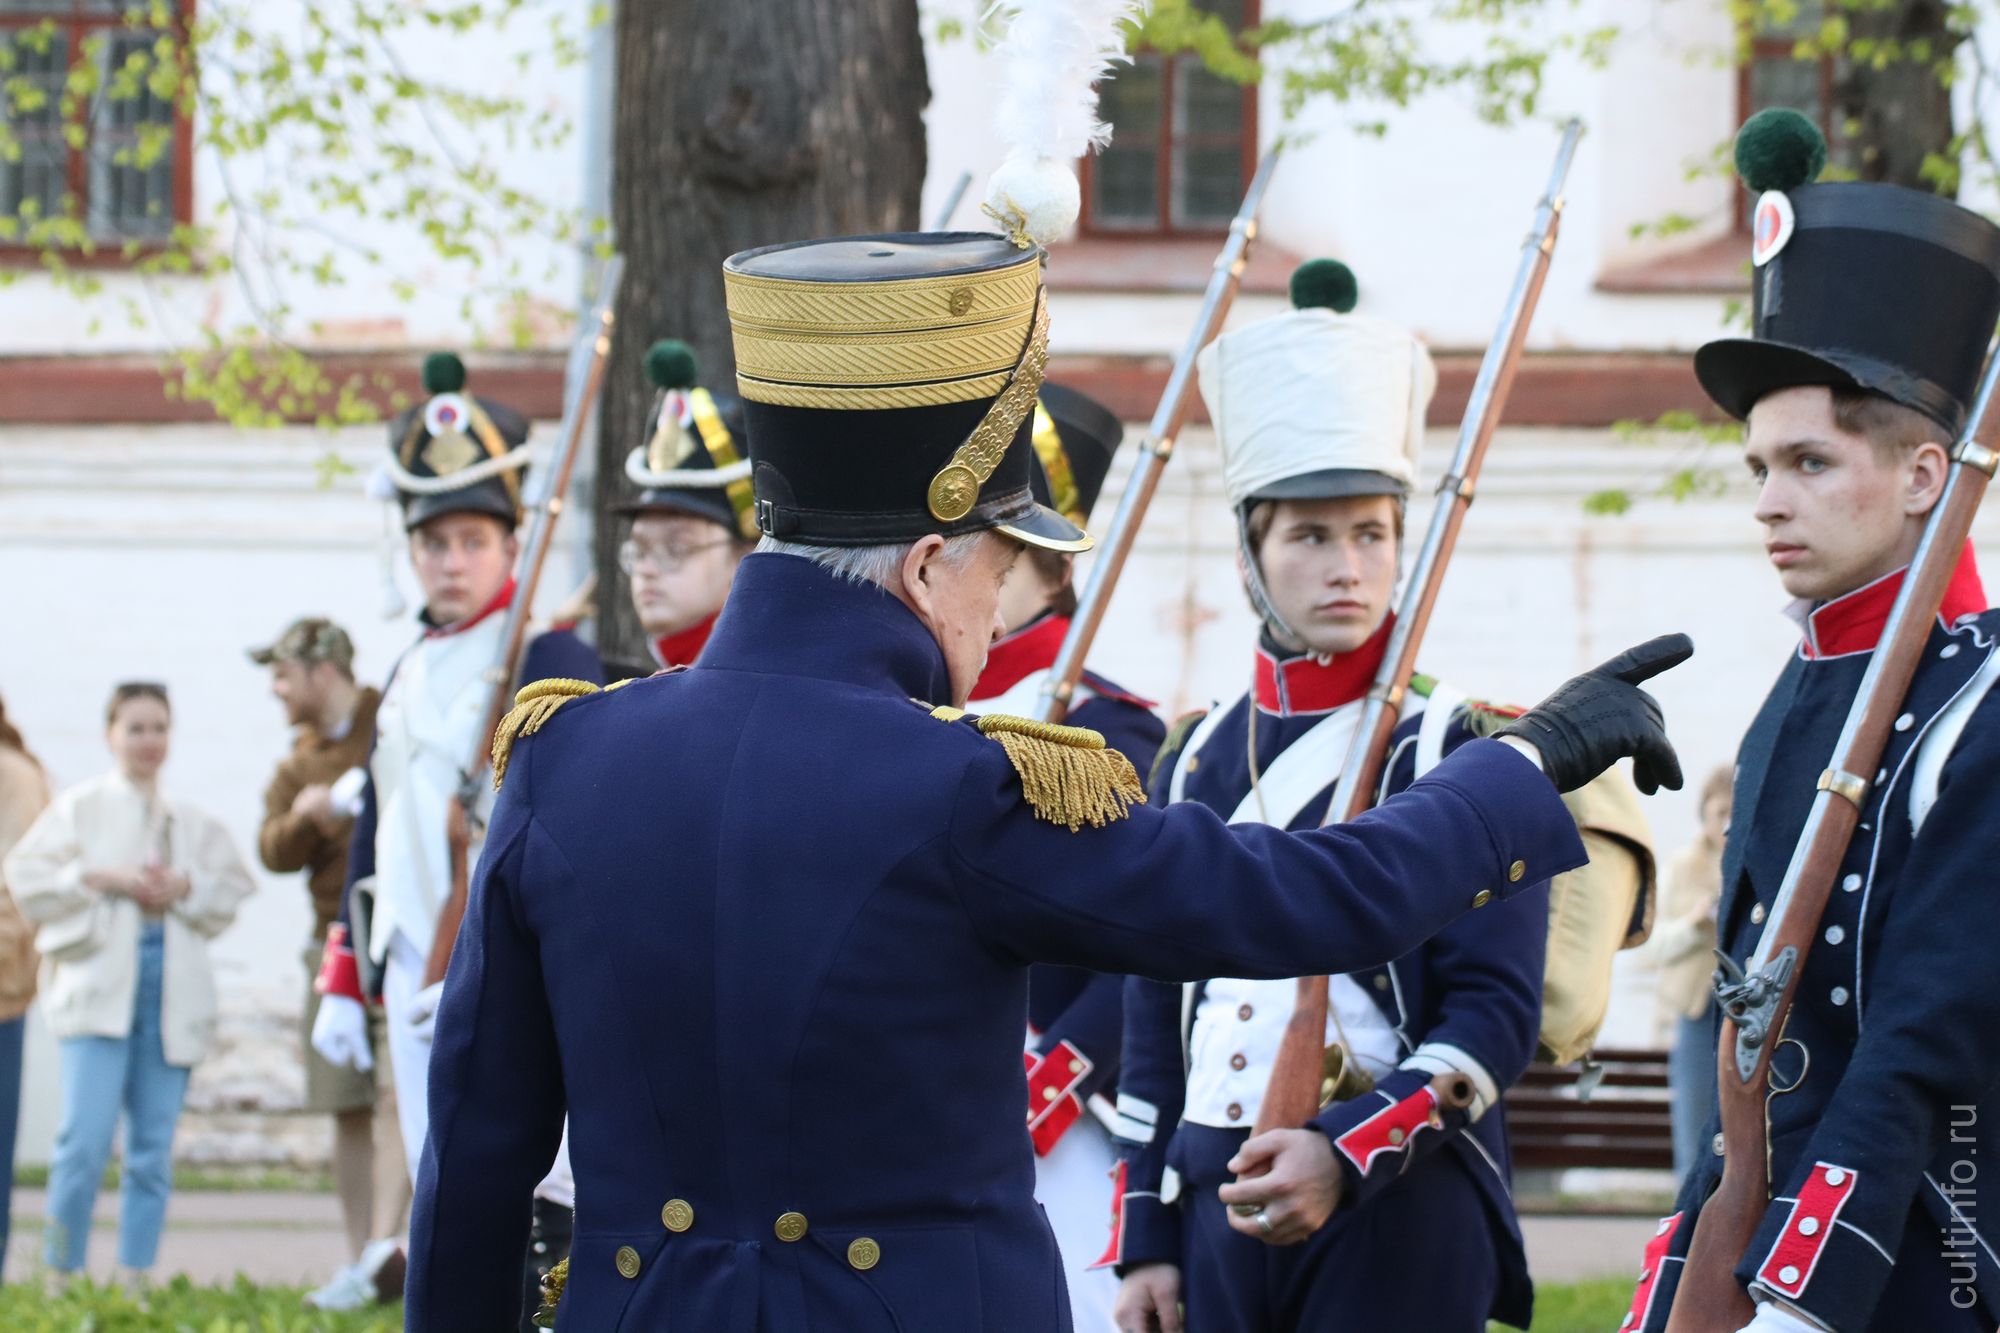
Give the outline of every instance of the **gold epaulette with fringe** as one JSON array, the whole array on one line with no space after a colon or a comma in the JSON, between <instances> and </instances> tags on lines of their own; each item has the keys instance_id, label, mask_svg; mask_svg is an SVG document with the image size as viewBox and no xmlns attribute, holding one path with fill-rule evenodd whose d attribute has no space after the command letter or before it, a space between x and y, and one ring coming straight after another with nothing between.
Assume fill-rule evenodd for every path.
<instances>
[{"instance_id":1,"label":"gold epaulette with fringe","mask_svg":"<svg viewBox=\"0 0 2000 1333\"><path fill-rule=\"evenodd\" d=\"M1013 716L979 715L974 722L981 734L999 741L1021 779L1026 800L1039 818L1077 832L1086 824L1098 829L1127 816L1132 805L1146 803L1147 797L1134 766L1122 752L1108 747L1101 732ZM941 706L932 710L932 717L952 723L968 716L963 710Z\"/></svg>"},{"instance_id":2,"label":"gold epaulette with fringe","mask_svg":"<svg viewBox=\"0 0 2000 1333\"><path fill-rule=\"evenodd\" d=\"M551 1329L555 1327L557 1309L569 1275L570 1259L566 1257L561 1260L543 1277L540 1287L540 1306L532 1321L538 1328Z\"/></svg>"},{"instance_id":3,"label":"gold epaulette with fringe","mask_svg":"<svg viewBox=\"0 0 2000 1333\"><path fill-rule=\"evenodd\" d=\"M506 714L496 729L492 743L493 785L496 790L500 789L515 742L538 731L557 710L572 699L616 690L632 682L620 681L606 687L571 678L550 678L526 684L515 694L515 707Z\"/></svg>"}]
</instances>

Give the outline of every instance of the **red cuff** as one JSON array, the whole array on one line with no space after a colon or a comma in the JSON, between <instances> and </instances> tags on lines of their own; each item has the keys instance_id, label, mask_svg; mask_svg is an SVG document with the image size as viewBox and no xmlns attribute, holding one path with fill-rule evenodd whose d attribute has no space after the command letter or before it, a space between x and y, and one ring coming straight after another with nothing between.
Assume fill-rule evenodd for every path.
<instances>
[{"instance_id":1,"label":"red cuff","mask_svg":"<svg viewBox=\"0 0 2000 1333\"><path fill-rule=\"evenodd\" d=\"M1111 1232L1107 1247L1103 1255L1089 1266L1090 1271L1114 1267L1122 1262L1122 1250L1125 1216L1125 1206L1129 1167L1127 1161L1119 1160L1111 1174L1112 1182Z\"/></svg>"},{"instance_id":2,"label":"red cuff","mask_svg":"<svg viewBox=\"0 0 2000 1333\"><path fill-rule=\"evenodd\" d=\"M1683 1216L1677 1213L1660 1222L1655 1235L1645 1247L1642 1269L1630 1308L1620 1327L1621 1332L1642 1329L1650 1316L1662 1266L1671 1247L1674 1235Z\"/></svg>"},{"instance_id":3,"label":"red cuff","mask_svg":"<svg viewBox=\"0 0 2000 1333\"><path fill-rule=\"evenodd\" d=\"M1814 1271L1840 1212L1856 1188L1858 1172L1819 1161L1798 1195L1782 1233L1759 1271L1757 1280L1783 1296L1797 1298L1802 1294Z\"/></svg>"},{"instance_id":4,"label":"red cuff","mask_svg":"<svg viewBox=\"0 0 2000 1333\"><path fill-rule=\"evenodd\" d=\"M357 962L344 925L337 923L329 928L323 951L320 970L314 986L321 995L343 996L359 1002L365 1001L361 989Z\"/></svg>"},{"instance_id":5,"label":"red cuff","mask_svg":"<svg viewBox=\"0 0 2000 1333\"><path fill-rule=\"evenodd\" d=\"M1038 1058L1026 1052L1028 1083L1028 1127L1037 1155L1046 1156L1069 1128L1081 1117L1084 1109L1081 1098L1076 1091L1094 1067L1091 1061L1069 1042L1061 1042L1051 1051Z\"/></svg>"},{"instance_id":6,"label":"red cuff","mask_svg":"<svg viewBox=\"0 0 2000 1333\"><path fill-rule=\"evenodd\" d=\"M1441 1112L1436 1094L1426 1085L1410 1096L1359 1123L1335 1140L1335 1145L1365 1177L1382 1153L1401 1153L1416 1133L1425 1128L1442 1129Z\"/></svg>"}]
</instances>

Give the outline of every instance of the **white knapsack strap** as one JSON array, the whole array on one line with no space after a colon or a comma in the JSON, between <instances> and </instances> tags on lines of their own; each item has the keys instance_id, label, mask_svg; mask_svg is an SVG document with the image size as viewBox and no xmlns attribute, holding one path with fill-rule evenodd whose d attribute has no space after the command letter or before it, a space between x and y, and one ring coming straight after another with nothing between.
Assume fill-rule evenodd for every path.
<instances>
[{"instance_id":1,"label":"white knapsack strap","mask_svg":"<svg viewBox=\"0 0 2000 1333\"><path fill-rule=\"evenodd\" d=\"M1306 805L1338 778L1365 707L1361 700L1337 708L1284 749L1243 798L1229 818L1228 823L1261 822L1281 829L1289 827Z\"/></svg>"},{"instance_id":2,"label":"white knapsack strap","mask_svg":"<svg viewBox=\"0 0 2000 1333\"><path fill-rule=\"evenodd\" d=\"M1441 681L1435 681L1426 700L1418 733L1415 757L1415 777L1422 777L1440 764L1452 720L1468 701L1468 696Z\"/></svg>"},{"instance_id":3,"label":"white knapsack strap","mask_svg":"<svg viewBox=\"0 0 2000 1333\"><path fill-rule=\"evenodd\" d=\"M1238 702L1247 697L1239 694L1236 699L1218 703L1194 726L1175 757L1168 790L1168 803L1176 803L1185 799L1184 791L1187 777L1187 759L1201 751L1222 721Z\"/></svg>"},{"instance_id":4,"label":"white knapsack strap","mask_svg":"<svg viewBox=\"0 0 2000 1333\"><path fill-rule=\"evenodd\" d=\"M1040 719L1040 695L1052 673L1052 668L1044 668L1029 673L1002 694L967 704L969 711L978 714L1004 715ZM1071 711L1096 697L1096 693L1086 681L1079 679L1069 705Z\"/></svg>"},{"instance_id":5,"label":"white knapsack strap","mask_svg":"<svg viewBox=\"0 0 2000 1333\"><path fill-rule=\"evenodd\" d=\"M1919 746L1912 770L1909 809L1913 833L1919 833L1938 796L1943 770L1972 716L2000 678L2000 647L1992 650L1983 666L1937 718Z\"/></svg>"}]
</instances>

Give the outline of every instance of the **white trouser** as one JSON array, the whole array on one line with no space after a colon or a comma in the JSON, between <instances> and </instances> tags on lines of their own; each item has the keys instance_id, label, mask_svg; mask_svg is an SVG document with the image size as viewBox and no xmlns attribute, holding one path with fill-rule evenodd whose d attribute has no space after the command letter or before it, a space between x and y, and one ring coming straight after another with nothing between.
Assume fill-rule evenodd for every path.
<instances>
[{"instance_id":1,"label":"white trouser","mask_svg":"<svg viewBox=\"0 0 2000 1333\"><path fill-rule=\"evenodd\" d=\"M422 1039L407 1018L413 999L422 991L427 954L399 929L392 936L385 958L382 988L386 1039L395 1087L399 1124L411 1182L417 1181L428 1121L428 1074L431 1045Z\"/></svg>"},{"instance_id":2,"label":"white trouser","mask_svg":"<svg viewBox=\"0 0 2000 1333\"><path fill-rule=\"evenodd\" d=\"M386 1035L395 1086L399 1123L411 1181L416 1182L428 1125L428 1075L432 1044L421 1039L406 1017L415 998L422 990L427 955L399 929L392 937L384 963L383 990ZM568 1156L566 1131L552 1170L536 1191L537 1196L573 1208L574 1192Z\"/></svg>"},{"instance_id":3,"label":"white trouser","mask_svg":"<svg viewBox=\"0 0 2000 1333\"><path fill-rule=\"evenodd\" d=\"M1090 1266L1102 1255L1110 1242L1112 1215L1112 1174L1117 1160L1108 1132L1088 1111L1062 1135L1048 1157L1036 1156L1036 1199L1043 1205L1060 1248L1072 1307L1075 1333L1113 1333L1113 1307L1119 1282L1110 1268L1091 1271Z\"/></svg>"}]
</instances>

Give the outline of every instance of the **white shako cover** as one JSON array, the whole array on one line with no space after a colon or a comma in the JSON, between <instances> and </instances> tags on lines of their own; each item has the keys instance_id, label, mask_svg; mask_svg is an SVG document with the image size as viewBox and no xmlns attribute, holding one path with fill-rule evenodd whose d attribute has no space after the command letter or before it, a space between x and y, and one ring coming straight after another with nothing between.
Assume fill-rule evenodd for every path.
<instances>
[{"instance_id":1,"label":"white shako cover","mask_svg":"<svg viewBox=\"0 0 2000 1333\"><path fill-rule=\"evenodd\" d=\"M1381 319L1318 307L1290 311L1217 337L1198 357L1199 383L1223 452L1225 488L1234 506L1287 479L1334 469L1378 472L1400 481L1406 489L1414 483L1426 412L1436 387L1437 370L1425 346L1408 331Z\"/></svg>"}]
</instances>

